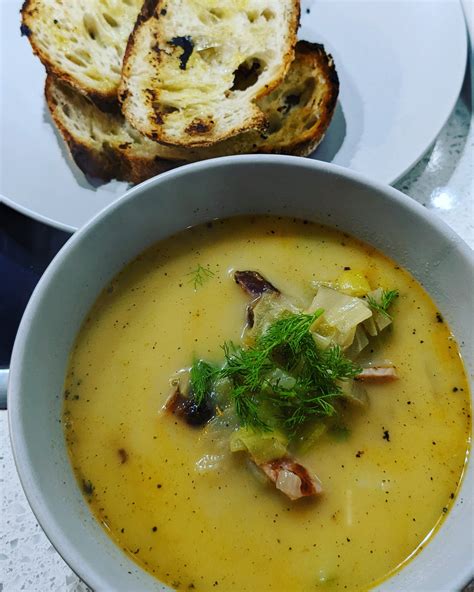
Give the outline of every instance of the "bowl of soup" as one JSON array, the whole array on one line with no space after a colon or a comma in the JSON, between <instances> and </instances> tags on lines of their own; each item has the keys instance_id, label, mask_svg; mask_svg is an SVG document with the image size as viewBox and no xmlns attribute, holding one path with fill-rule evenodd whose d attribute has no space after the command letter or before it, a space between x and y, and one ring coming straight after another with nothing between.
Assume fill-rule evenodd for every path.
<instances>
[{"instance_id":1,"label":"bowl of soup","mask_svg":"<svg viewBox=\"0 0 474 592\"><path fill-rule=\"evenodd\" d=\"M473 574L472 512L473 470L468 460L472 424L469 374L472 370L472 253L447 226L403 194L339 167L299 158L272 156L241 156L193 164L145 182L108 207L71 238L46 271L28 305L17 336L11 365L8 405L15 462L30 505L49 538L73 570L94 590L358 591L459 590Z\"/></svg>"}]
</instances>

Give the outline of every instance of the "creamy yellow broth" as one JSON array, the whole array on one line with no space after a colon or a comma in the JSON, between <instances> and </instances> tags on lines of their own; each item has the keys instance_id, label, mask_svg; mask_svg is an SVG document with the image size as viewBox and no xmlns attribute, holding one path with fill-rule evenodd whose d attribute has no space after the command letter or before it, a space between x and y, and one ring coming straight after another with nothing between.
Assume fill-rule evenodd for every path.
<instances>
[{"instance_id":1,"label":"creamy yellow broth","mask_svg":"<svg viewBox=\"0 0 474 592\"><path fill-rule=\"evenodd\" d=\"M175 589L253 591L365 590L392 573L425 544L450 507L461 478L469 446L470 412L468 388L457 346L431 299L410 275L374 249L340 232L306 222L272 218L242 218L189 229L151 248L126 267L98 299L81 329L72 353L65 387L64 424L71 461L92 511L120 547L145 569ZM191 428L160 410L170 392L169 377L179 368L188 367L195 356L221 362L223 341L240 339L248 299L231 278L232 269L256 269L302 306L309 303L313 294L311 279L335 280L344 267L363 271L373 287L398 288L401 293L393 308L394 323L369 355L389 359L397 365L400 381L368 387L370 402L368 410L354 412L348 420L350 431L346 440L325 434L310 452L299 458L319 476L325 489L322 498L292 502L249 471L244 455L230 455L223 444L214 442L202 428ZM194 289L192 272L200 264L215 273ZM225 455L212 471L207 455Z\"/></svg>"}]
</instances>

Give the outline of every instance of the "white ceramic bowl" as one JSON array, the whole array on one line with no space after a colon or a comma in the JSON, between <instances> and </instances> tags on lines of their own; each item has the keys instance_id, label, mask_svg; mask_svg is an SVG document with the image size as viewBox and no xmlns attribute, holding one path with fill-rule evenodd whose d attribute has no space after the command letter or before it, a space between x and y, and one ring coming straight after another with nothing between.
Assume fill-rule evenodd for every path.
<instances>
[{"instance_id":1,"label":"white ceramic bowl","mask_svg":"<svg viewBox=\"0 0 474 592\"><path fill-rule=\"evenodd\" d=\"M84 317L106 283L129 261L151 244L189 226L218 218L244 214L276 214L309 219L342 229L380 249L407 269L424 285L451 326L472 377L472 294L474 267L471 250L450 229L421 206L395 190L370 181L356 173L338 167L300 158L273 156L245 156L226 158L195 164L164 174L137 187L102 212L71 238L46 271L29 302L19 329L13 352L8 395L8 405L14 455L22 483L33 510L52 543L76 573L95 590L146 591L167 589L133 563L109 538L90 513L76 482L67 455L61 422L62 392L69 351ZM470 462L459 496L440 530L423 551L402 570L379 587L380 591L438 591L459 590L473 574L473 466Z\"/></svg>"}]
</instances>

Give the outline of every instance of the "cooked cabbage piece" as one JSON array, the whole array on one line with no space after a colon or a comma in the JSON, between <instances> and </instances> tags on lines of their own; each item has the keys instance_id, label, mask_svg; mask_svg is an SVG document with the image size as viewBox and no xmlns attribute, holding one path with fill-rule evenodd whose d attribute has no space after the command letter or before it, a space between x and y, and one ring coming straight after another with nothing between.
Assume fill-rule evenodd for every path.
<instances>
[{"instance_id":1,"label":"cooked cabbage piece","mask_svg":"<svg viewBox=\"0 0 474 592\"><path fill-rule=\"evenodd\" d=\"M352 344L345 350L345 355L350 359L354 360L368 344L369 342L366 331L365 332L363 324L357 326ZM372 319L368 319L368 321L363 322L368 322Z\"/></svg>"},{"instance_id":2,"label":"cooked cabbage piece","mask_svg":"<svg viewBox=\"0 0 474 592\"><path fill-rule=\"evenodd\" d=\"M339 381L339 387L340 387L342 396L347 400L353 404L360 407L364 407L364 408L368 406L369 401L366 389L358 382L354 378L346 381Z\"/></svg>"},{"instance_id":3,"label":"cooked cabbage piece","mask_svg":"<svg viewBox=\"0 0 474 592\"><path fill-rule=\"evenodd\" d=\"M288 438L280 432L276 430L269 432L259 432L247 427L242 427L233 433L230 439L230 448L232 452L243 451L248 451L256 463L263 463L278 458L284 457L287 453Z\"/></svg>"},{"instance_id":4,"label":"cooked cabbage piece","mask_svg":"<svg viewBox=\"0 0 474 592\"><path fill-rule=\"evenodd\" d=\"M190 425L206 425L202 435L213 440L217 454L207 455L200 460L196 470L212 470L227 453L244 451L255 465L265 473L274 485L292 499L320 493L320 483L306 468L291 457L291 452L305 452L327 432L346 439L350 433L343 420L349 405L364 408L369 404L367 393L361 382L385 382L398 378L392 363L363 367L356 360L369 343L369 336L375 336L392 322L388 308L398 295L397 291L372 290L363 274L347 269L333 283L318 282L317 292L306 312L294 305L260 274L252 271L237 272L234 279L254 299L247 307L247 322L241 345L228 340L223 345L224 360L221 367L198 358L191 368L174 376L173 385L177 392L173 400L174 407ZM186 397L179 389L182 383L187 383Z\"/></svg>"},{"instance_id":5,"label":"cooked cabbage piece","mask_svg":"<svg viewBox=\"0 0 474 592\"><path fill-rule=\"evenodd\" d=\"M330 338L331 342L338 345L344 349L348 348L353 342L355 337L357 326L372 316L372 312L366 303L359 298L349 296L331 288L321 286L318 291L309 309L310 313L320 309L324 310L323 314L317 318L311 327L312 332L324 337Z\"/></svg>"},{"instance_id":6,"label":"cooked cabbage piece","mask_svg":"<svg viewBox=\"0 0 474 592\"><path fill-rule=\"evenodd\" d=\"M388 313L387 309L391 302L387 303L383 301L387 294L396 293L395 291L391 292L386 292L380 287L367 294L367 301L371 307L373 312L373 319L378 332L380 332L392 323L391 317Z\"/></svg>"},{"instance_id":7,"label":"cooked cabbage piece","mask_svg":"<svg viewBox=\"0 0 474 592\"><path fill-rule=\"evenodd\" d=\"M254 301L249 305L248 314L251 318L252 322L248 324L244 337L244 341L245 345L249 346L253 345L258 338L265 333L271 324L287 315L302 312L287 299L287 298L279 293L271 292L267 292Z\"/></svg>"}]
</instances>

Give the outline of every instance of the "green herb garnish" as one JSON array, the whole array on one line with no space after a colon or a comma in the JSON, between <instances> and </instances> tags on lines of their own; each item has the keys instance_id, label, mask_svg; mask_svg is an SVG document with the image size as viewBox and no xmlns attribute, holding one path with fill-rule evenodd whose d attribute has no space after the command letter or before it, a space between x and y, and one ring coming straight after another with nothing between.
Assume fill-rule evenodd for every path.
<instances>
[{"instance_id":1,"label":"green herb garnish","mask_svg":"<svg viewBox=\"0 0 474 592\"><path fill-rule=\"evenodd\" d=\"M245 349L226 342L223 347L226 361L218 376L230 379L232 385L231 396L238 417L242 425L262 430L270 430L277 426L293 437L306 421L316 416L323 417L333 415L336 411L331 401L342 393L337 381L351 378L360 372L360 367L345 358L337 345L323 351L318 348L309 330L312 324L324 311L319 310L312 314L292 314L274 322L257 341L255 347Z\"/></svg>"},{"instance_id":2,"label":"green herb garnish","mask_svg":"<svg viewBox=\"0 0 474 592\"><path fill-rule=\"evenodd\" d=\"M193 283L195 291L199 287L200 287L209 279L215 276L215 273L208 267L203 267L200 263L196 268L187 274L185 275L190 276L189 283Z\"/></svg>"},{"instance_id":3,"label":"green herb garnish","mask_svg":"<svg viewBox=\"0 0 474 592\"><path fill-rule=\"evenodd\" d=\"M240 383L250 391L257 391L262 385L262 372L271 370L272 364L268 359L266 351L253 348L244 349L236 345L232 342L226 342L223 347L226 362L221 371L221 377L230 379L235 383Z\"/></svg>"},{"instance_id":4,"label":"green herb garnish","mask_svg":"<svg viewBox=\"0 0 474 592\"><path fill-rule=\"evenodd\" d=\"M393 302L399 295L399 291L395 289L395 290L384 291L383 289L381 297L380 302L375 301L373 297L368 296L367 301L370 307L374 310L385 316L391 320L393 318L388 311L389 308Z\"/></svg>"},{"instance_id":5,"label":"green herb garnish","mask_svg":"<svg viewBox=\"0 0 474 592\"><path fill-rule=\"evenodd\" d=\"M250 393L245 386L241 385L234 386L231 394L234 404L236 413L242 425L247 426L263 431L271 431L272 429L270 425L261 416L259 412L261 401L255 393Z\"/></svg>"},{"instance_id":6,"label":"green herb garnish","mask_svg":"<svg viewBox=\"0 0 474 592\"><path fill-rule=\"evenodd\" d=\"M288 348L295 357L301 352L307 337L311 337L309 330L314 321L323 314L323 310L319 309L312 314L293 314L275 321L260 338L258 342L258 347L269 355L276 349L282 346Z\"/></svg>"},{"instance_id":7,"label":"green herb garnish","mask_svg":"<svg viewBox=\"0 0 474 592\"><path fill-rule=\"evenodd\" d=\"M213 383L218 370L217 368L208 363L203 360L196 360L193 365L190 372L190 385L194 400L197 406L202 404L212 388Z\"/></svg>"}]
</instances>

